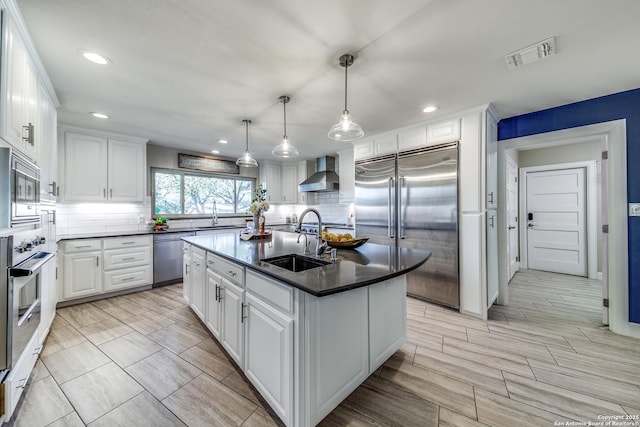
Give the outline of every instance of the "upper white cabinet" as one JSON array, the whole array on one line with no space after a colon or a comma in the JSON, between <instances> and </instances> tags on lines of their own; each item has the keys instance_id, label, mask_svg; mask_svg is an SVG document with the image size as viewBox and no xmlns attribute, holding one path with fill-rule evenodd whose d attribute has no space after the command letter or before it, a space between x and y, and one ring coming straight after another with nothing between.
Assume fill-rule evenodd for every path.
<instances>
[{"instance_id":1,"label":"upper white cabinet","mask_svg":"<svg viewBox=\"0 0 640 427\"><path fill-rule=\"evenodd\" d=\"M37 146L38 153L37 157L40 158L41 174L40 197L42 201L55 202L58 192L57 165L57 112L53 103L46 94L41 86L40 107L39 111L40 113L38 139L40 142Z\"/></svg>"},{"instance_id":2,"label":"upper white cabinet","mask_svg":"<svg viewBox=\"0 0 640 427\"><path fill-rule=\"evenodd\" d=\"M50 107L54 109L57 104L57 99L37 53L35 50L14 2L0 3L0 8L7 7L2 10L1 59L0 77L1 81L0 122L0 136L17 150L38 164L44 169L48 163L53 161L51 157L47 157L40 145L54 142L48 136L49 131L43 131L43 121L47 121ZM44 187L48 182L43 180Z\"/></svg>"},{"instance_id":3,"label":"upper white cabinet","mask_svg":"<svg viewBox=\"0 0 640 427\"><path fill-rule=\"evenodd\" d=\"M339 157L338 163L339 187L339 199L340 203L352 203L355 199L355 174L354 151L353 149L338 151L337 153Z\"/></svg>"},{"instance_id":4,"label":"upper white cabinet","mask_svg":"<svg viewBox=\"0 0 640 427\"><path fill-rule=\"evenodd\" d=\"M497 209L498 172L497 165L497 153L498 149L497 132L497 119L494 115L490 109L487 113L486 122L486 205L486 209Z\"/></svg>"},{"instance_id":5,"label":"upper white cabinet","mask_svg":"<svg viewBox=\"0 0 640 427\"><path fill-rule=\"evenodd\" d=\"M424 125L416 127L401 131L398 135L398 151L403 151L421 148L425 147L427 144L427 132L426 127Z\"/></svg>"},{"instance_id":6,"label":"upper white cabinet","mask_svg":"<svg viewBox=\"0 0 640 427\"><path fill-rule=\"evenodd\" d=\"M280 164L264 161L260 163L260 182L267 191L267 201L270 203L282 203L282 183L281 178L282 168Z\"/></svg>"},{"instance_id":7,"label":"upper white cabinet","mask_svg":"<svg viewBox=\"0 0 640 427\"><path fill-rule=\"evenodd\" d=\"M373 139L359 143L354 145L354 156L356 160L377 156L394 153L397 151L398 147L396 134L385 135L377 136Z\"/></svg>"},{"instance_id":8,"label":"upper white cabinet","mask_svg":"<svg viewBox=\"0 0 640 427\"><path fill-rule=\"evenodd\" d=\"M136 138L116 137L104 134L95 134L85 131L63 129L63 161L64 179L61 190L63 202L140 202L144 201L145 187L146 140Z\"/></svg>"},{"instance_id":9,"label":"upper white cabinet","mask_svg":"<svg viewBox=\"0 0 640 427\"><path fill-rule=\"evenodd\" d=\"M307 161L298 161L297 164L297 171L296 191L298 191L298 203L301 204L307 204L309 201L309 197L310 193L306 192L301 192L297 190L298 189L298 185L304 181L308 178L308 174Z\"/></svg>"},{"instance_id":10,"label":"upper white cabinet","mask_svg":"<svg viewBox=\"0 0 640 427\"><path fill-rule=\"evenodd\" d=\"M460 118L455 118L427 125L427 145L431 145L448 142L458 141L461 136Z\"/></svg>"},{"instance_id":11,"label":"upper white cabinet","mask_svg":"<svg viewBox=\"0 0 640 427\"><path fill-rule=\"evenodd\" d=\"M282 202L289 204L298 203L298 168L297 164L283 164L282 167L281 177L282 191Z\"/></svg>"}]
</instances>

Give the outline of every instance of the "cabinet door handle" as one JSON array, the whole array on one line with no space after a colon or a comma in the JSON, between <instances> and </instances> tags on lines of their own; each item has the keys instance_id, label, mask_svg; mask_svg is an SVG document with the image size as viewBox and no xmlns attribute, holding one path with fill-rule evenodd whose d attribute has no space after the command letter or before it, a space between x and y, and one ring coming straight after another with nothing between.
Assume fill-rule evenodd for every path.
<instances>
[{"instance_id":1,"label":"cabinet door handle","mask_svg":"<svg viewBox=\"0 0 640 427\"><path fill-rule=\"evenodd\" d=\"M103 198L106 198L106 188L103 188Z\"/></svg>"},{"instance_id":2,"label":"cabinet door handle","mask_svg":"<svg viewBox=\"0 0 640 427\"><path fill-rule=\"evenodd\" d=\"M99 256L96 256L96 266L99 266Z\"/></svg>"},{"instance_id":3,"label":"cabinet door handle","mask_svg":"<svg viewBox=\"0 0 640 427\"><path fill-rule=\"evenodd\" d=\"M27 125L23 126L23 128L26 132L27 136L23 136L23 138L21 138L32 146L34 146L34 126L31 122Z\"/></svg>"},{"instance_id":4,"label":"cabinet door handle","mask_svg":"<svg viewBox=\"0 0 640 427\"><path fill-rule=\"evenodd\" d=\"M219 301L219 285L216 284L215 287L215 295L216 301Z\"/></svg>"},{"instance_id":5,"label":"cabinet door handle","mask_svg":"<svg viewBox=\"0 0 640 427\"><path fill-rule=\"evenodd\" d=\"M128 277L126 278L122 278L121 280L122 282L134 280L136 278L134 277Z\"/></svg>"},{"instance_id":6,"label":"cabinet door handle","mask_svg":"<svg viewBox=\"0 0 640 427\"><path fill-rule=\"evenodd\" d=\"M77 249L89 248L92 246L90 245L81 245L79 246L75 245L73 246Z\"/></svg>"},{"instance_id":7,"label":"cabinet door handle","mask_svg":"<svg viewBox=\"0 0 640 427\"><path fill-rule=\"evenodd\" d=\"M110 191L110 198L113 198L113 189L112 188L108 191Z\"/></svg>"},{"instance_id":8,"label":"cabinet door handle","mask_svg":"<svg viewBox=\"0 0 640 427\"><path fill-rule=\"evenodd\" d=\"M230 276L235 277L236 277L237 273L233 271L230 270L227 272Z\"/></svg>"},{"instance_id":9,"label":"cabinet door handle","mask_svg":"<svg viewBox=\"0 0 640 427\"><path fill-rule=\"evenodd\" d=\"M488 195L489 203L493 204L494 202L494 192L490 192Z\"/></svg>"},{"instance_id":10,"label":"cabinet door handle","mask_svg":"<svg viewBox=\"0 0 640 427\"><path fill-rule=\"evenodd\" d=\"M121 242L121 245L128 245L135 244L135 241L129 241L125 242Z\"/></svg>"},{"instance_id":11,"label":"cabinet door handle","mask_svg":"<svg viewBox=\"0 0 640 427\"><path fill-rule=\"evenodd\" d=\"M126 257L128 258L123 258L122 261L126 261L135 260L135 257Z\"/></svg>"},{"instance_id":12,"label":"cabinet door handle","mask_svg":"<svg viewBox=\"0 0 640 427\"><path fill-rule=\"evenodd\" d=\"M248 306L244 303L241 303L241 323L244 323L244 319L246 319L245 312L245 308Z\"/></svg>"},{"instance_id":13,"label":"cabinet door handle","mask_svg":"<svg viewBox=\"0 0 640 427\"><path fill-rule=\"evenodd\" d=\"M491 216L489 219L490 223L490 227L493 228L494 228L494 216Z\"/></svg>"}]
</instances>

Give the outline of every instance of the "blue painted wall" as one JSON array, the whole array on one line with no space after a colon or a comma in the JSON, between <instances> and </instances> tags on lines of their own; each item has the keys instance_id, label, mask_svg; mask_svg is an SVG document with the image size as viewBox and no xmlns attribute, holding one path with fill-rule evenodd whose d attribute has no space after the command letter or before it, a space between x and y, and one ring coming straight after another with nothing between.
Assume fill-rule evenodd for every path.
<instances>
[{"instance_id":1,"label":"blue painted wall","mask_svg":"<svg viewBox=\"0 0 640 427\"><path fill-rule=\"evenodd\" d=\"M627 147L627 202L640 202L640 176L636 175L640 166L640 89L633 90L614 94L501 120L498 125L498 139L503 140L620 119L626 119ZM628 217L629 284L629 322L640 323L640 217Z\"/></svg>"}]
</instances>

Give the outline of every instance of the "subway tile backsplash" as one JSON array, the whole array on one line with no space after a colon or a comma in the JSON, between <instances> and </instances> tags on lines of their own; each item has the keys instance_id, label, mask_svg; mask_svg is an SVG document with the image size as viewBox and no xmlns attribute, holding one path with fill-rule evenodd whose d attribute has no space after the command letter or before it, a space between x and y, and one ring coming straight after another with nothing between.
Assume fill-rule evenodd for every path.
<instances>
[{"instance_id":1,"label":"subway tile backsplash","mask_svg":"<svg viewBox=\"0 0 640 427\"><path fill-rule=\"evenodd\" d=\"M151 220L151 201L148 197L144 203L138 204L102 204L98 203L62 204L57 204L57 235L69 235L96 232L125 231L143 231L152 227L146 223ZM353 211L353 204L339 204L338 192L327 192L325 193L316 193L313 198L313 204L306 205L298 204L273 204L269 211L265 213L267 224L285 223L287 216L291 217L294 213L298 216L308 207L313 207L320 212L323 222L345 224L349 222L349 216ZM170 220L169 224L171 228L190 228L205 227L213 225L210 218L185 220ZM244 218L220 218L218 225L244 225ZM305 221L316 222L315 214L306 216Z\"/></svg>"}]
</instances>

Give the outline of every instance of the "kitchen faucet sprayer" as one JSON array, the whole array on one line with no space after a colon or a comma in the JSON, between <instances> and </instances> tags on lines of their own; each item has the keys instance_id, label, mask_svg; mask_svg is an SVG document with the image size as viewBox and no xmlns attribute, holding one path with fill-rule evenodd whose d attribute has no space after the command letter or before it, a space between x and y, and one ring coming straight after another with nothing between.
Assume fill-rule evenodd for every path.
<instances>
[{"instance_id":1,"label":"kitchen faucet sprayer","mask_svg":"<svg viewBox=\"0 0 640 427\"><path fill-rule=\"evenodd\" d=\"M311 212L315 213L318 219L318 233L316 237L317 238L316 251L316 256L321 255L327 247L326 242L323 242L321 233L322 227L322 222L321 217L319 213L316 209L308 208L303 211L299 217L294 231L300 234L303 220L307 213Z\"/></svg>"},{"instance_id":2,"label":"kitchen faucet sprayer","mask_svg":"<svg viewBox=\"0 0 640 427\"><path fill-rule=\"evenodd\" d=\"M217 225L218 223L218 215L216 202L214 199L212 209L212 225Z\"/></svg>"}]
</instances>

